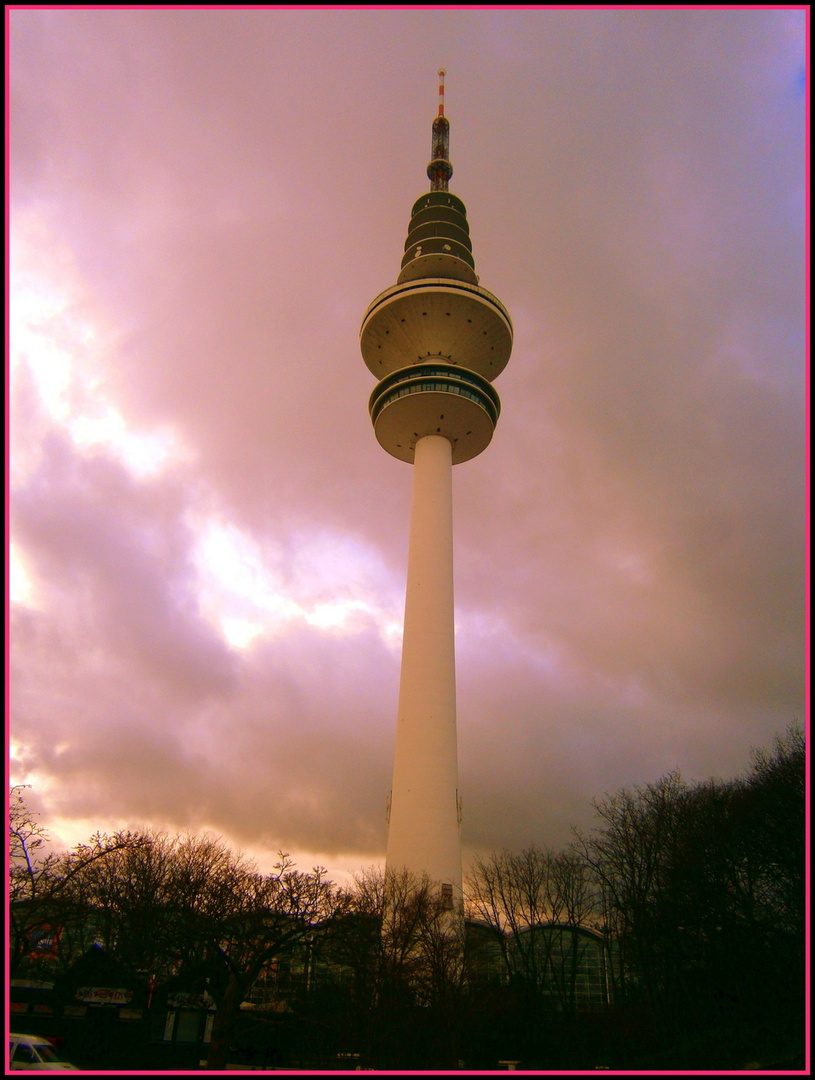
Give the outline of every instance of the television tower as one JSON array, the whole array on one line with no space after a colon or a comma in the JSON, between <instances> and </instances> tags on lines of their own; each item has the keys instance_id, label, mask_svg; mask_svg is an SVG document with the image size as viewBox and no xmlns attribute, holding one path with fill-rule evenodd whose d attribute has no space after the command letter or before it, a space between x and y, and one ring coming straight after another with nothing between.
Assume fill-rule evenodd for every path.
<instances>
[{"instance_id":1,"label":"television tower","mask_svg":"<svg viewBox=\"0 0 815 1080\"><path fill-rule=\"evenodd\" d=\"M440 71L439 109L432 126L432 151L427 173L432 186L413 206L398 282L375 298L364 316L360 333L361 352L368 368L379 380L368 402L376 438L388 453L413 465L413 487L401 675L392 789L388 803L387 871L407 870L438 883L445 907L462 907L461 802L458 791L454 627L452 508L452 465L471 460L490 443L501 405L491 383L509 361L513 337L512 321L500 301L478 284L464 203L447 189L453 170L449 157L449 122L444 115L444 70Z\"/></svg>"}]
</instances>

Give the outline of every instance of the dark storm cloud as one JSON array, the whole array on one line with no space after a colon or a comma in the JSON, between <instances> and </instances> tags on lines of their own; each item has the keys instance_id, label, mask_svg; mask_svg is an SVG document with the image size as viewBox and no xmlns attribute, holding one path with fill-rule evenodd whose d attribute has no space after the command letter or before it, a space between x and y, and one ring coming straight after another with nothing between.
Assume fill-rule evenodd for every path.
<instances>
[{"instance_id":1,"label":"dark storm cloud","mask_svg":"<svg viewBox=\"0 0 815 1080\"><path fill-rule=\"evenodd\" d=\"M64 438L54 434L45 441L43 464L16 499L12 518L15 534L35 561L46 589L74 616L65 644L69 648L72 635L105 642L112 655L150 674L152 679L166 684L169 692L194 695L228 691L234 674L228 650L198 616L189 563L189 531L181 521L177 486L135 484L122 467L98 455L86 461L73 452Z\"/></svg>"},{"instance_id":2,"label":"dark storm cloud","mask_svg":"<svg viewBox=\"0 0 815 1080\"><path fill-rule=\"evenodd\" d=\"M39 274L59 272L75 284L74 305L48 325L80 369L93 366L72 338L72 317L107 328L92 371L131 429L171 428L188 456L140 479L105 445L79 451L22 364L13 377L13 537L35 582L35 601L13 608L12 724L21 774L48 778L47 808L64 818L136 820L221 831L248 845L371 857L383 850L398 678L398 649L383 642L382 615L363 610L340 632L294 620L243 649L231 648L204 609L197 545L208 512L250 539L302 603L377 596L387 613L402 600L411 472L378 448L365 411L373 381L359 357L358 324L373 297L396 281L411 203L423 192L438 63L447 66L455 190L466 202L481 283L505 302L517 330L512 360L496 384L504 409L491 447L455 472L459 730L465 844L471 849L564 841L597 794L680 768L690 776L731 775L804 708L805 392L805 264L804 13L778 10L30 11L11 13L11 208L20 238L36 219ZM92 393L72 389L74 410Z\"/></svg>"},{"instance_id":3,"label":"dark storm cloud","mask_svg":"<svg viewBox=\"0 0 815 1080\"><path fill-rule=\"evenodd\" d=\"M15 610L12 631L16 645L12 705L28 719L20 734L39 768L60 778L60 788L52 797L52 811L69 818L113 815L115 820L174 822L180 827L215 827L244 842L278 833L290 844L308 848L317 829L323 851L374 849L377 838L371 822L380 817L377 792L364 779L379 773L379 790L387 783L388 764L382 698L392 712L397 663L373 627L347 640L310 631L290 632L281 640L244 656L229 650L201 617L194 599L191 535L182 518L177 480L135 484L121 466L99 455L87 459L74 453L65 439L53 434L45 443L42 464L14 505L14 534L35 565L52 614L47 621L25 609ZM389 669L386 685L379 671Z\"/></svg>"}]
</instances>

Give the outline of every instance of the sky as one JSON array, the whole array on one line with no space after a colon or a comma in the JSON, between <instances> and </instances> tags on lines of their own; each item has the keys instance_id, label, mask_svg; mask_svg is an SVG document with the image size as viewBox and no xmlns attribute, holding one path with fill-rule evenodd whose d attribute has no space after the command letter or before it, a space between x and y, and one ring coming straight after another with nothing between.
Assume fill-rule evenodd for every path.
<instances>
[{"instance_id":1,"label":"sky","mask_svg":"<svg viewBox=\"0 0 815 1080\"><path fill-rule=\"evenodd\" d=\"M425 192L440 66L445 68L454 193L465 201L480 284L501 299L515 324L513 356L495 384L503 409L491 446L453 471L459 764L464 857L533 845L560 848L594 821L593 799L679 771L689 782L744 773L752 752L807 714L807 14L804 9L430 8L7 8L9 43L9 782L29 784L28 800L58 842L71 846L98 831L137 827L215 833L269 869L282 849L304 870L322 864L336 881L383 861L396 720L412 469L379 448L366 409L375 382L359 354L359 325L370 301L397 280L412 203Z\"/></svg>"}]
</instances>

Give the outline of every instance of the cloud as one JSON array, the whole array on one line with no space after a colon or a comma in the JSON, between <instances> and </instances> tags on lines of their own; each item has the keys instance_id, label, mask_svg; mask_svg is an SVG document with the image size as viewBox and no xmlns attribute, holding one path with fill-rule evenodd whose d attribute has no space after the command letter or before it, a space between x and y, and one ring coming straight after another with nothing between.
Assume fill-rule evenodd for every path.
<instances>
[{"instance_id":1,"label":"cloud","mask_svg":"<svg viewBox=\"0 0 815 1080\"><path fill-rule=\"evenodd\" d=\"M368 303L396 280L411 205L424 188L438 63L446 65L455 191L465 200L481 283L506 303L516 329L512 359L496 384L503 413L488 451L454 471L460 777L466 850L568 841L571 825L591 821L591 797L680 768L692 777L732 774L805 707L806 374L804 13L788 11L423 11L29 10L11 12L11 531L24 586L11 609L12 774L33 779L44 811L62 830L136 822L219 831L253 851L321 853L344 870L382 854L393 748L411 485L411 468L381 453L366 413L373 382L359 355L358 329Z\"/></svg>"}]
</instances>

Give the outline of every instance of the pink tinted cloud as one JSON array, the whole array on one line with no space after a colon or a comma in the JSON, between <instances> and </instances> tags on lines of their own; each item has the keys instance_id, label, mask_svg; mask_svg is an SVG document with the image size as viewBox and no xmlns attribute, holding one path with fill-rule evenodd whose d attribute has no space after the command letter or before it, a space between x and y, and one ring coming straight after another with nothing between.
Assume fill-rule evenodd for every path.
<instances>
[{"instance_id":1,"label":"pink tinted cloud","mask_svg":"<svg viewBox=\"0 0 815 1080\"><path fill-rule=\"evenodd\" d=\"M516 320L514 356L497 384L504 409L491 447L455 473L461 780L468 848L565 841L596 793L680 767L690 775L729 774L804 709L804 126L796 79L803 56L803 18L777 11L30 11L11 13L11 212L44 221L54 246L68 251L82 318L113 330L93 369L128 425L143 432L168 425L190 454L153 476L135 476L108 445L79 449L21 369L12 382L15 461L27 463L12 491L12 535L36 581L37 605L12 608L12 733L25 747L26 765L51 781L43 806L62 817L116 818L220 829L241 843L368 856L383 852L399 655L374 614L358 614L345 635L299 621L239 651L202 610L196 532L209 512L252 540L298 594L329 600L332 575L316 544L359 553L337 559L337 593L399 606L406 554L411 470L381 453L365 410L373 383L358 354L357 329L368 302L395 281L411 203L424 189L436 66L446 63L455 189L468 206L477 270ZM79 371L90 365L66 323L65 339ZM50 250L41 250L37 271L47 276Z\"/></svg>"}]
</instances>

